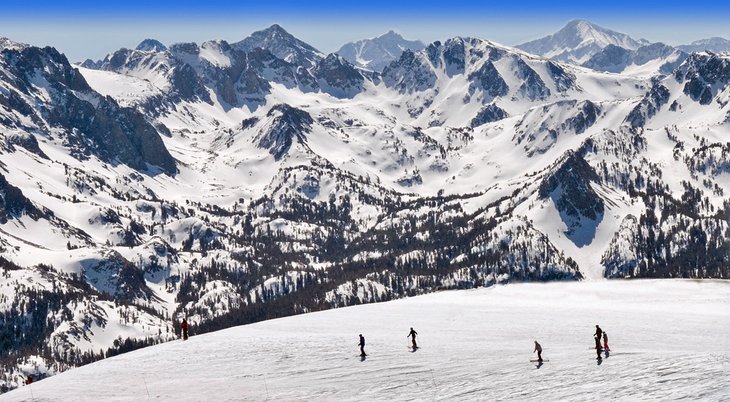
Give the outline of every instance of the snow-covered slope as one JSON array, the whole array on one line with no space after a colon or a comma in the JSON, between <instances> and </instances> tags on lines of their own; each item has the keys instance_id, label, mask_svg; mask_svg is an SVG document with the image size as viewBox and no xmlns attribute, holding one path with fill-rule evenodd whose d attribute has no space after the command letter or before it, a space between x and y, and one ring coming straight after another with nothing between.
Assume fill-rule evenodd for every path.
<instances>
[{"instance_id":1,"label":"snow-covered slope","mask_svg":"<svg viewBox=\"0 0 730 402\"><path fill-rule=\"evenodd\" d=\"M585 63L593 55L609 45L617 46L625 49L634 50L649 43L643 40L635 40L628 35L604 28L585 20L573 20L554 34L515 46L530 53L547 57L556 60L580 64Z\"/></svg>"},{"instance_id":2,"label":"snow-covered slope","mask_svg":"<svg viewBox=\"0 0 730 402\"><path fill-rule=\"evenodd\" d=\"M400 57L405 50L418 51L426 47L422 42L417 40L413 41L404 39L401 35L393 31L390 31L375 38L365 39L343 45L336 53L344 58L354 65L367 69L380 72L389 64Z\"/></svg>"},{"instance_id":3,"label":"snow-covered slope","mask_svg":"<svg viewBox=\"0 0 730 402\"><path fill-rule=\"evenodd\" d=\"M135 400L349 400L591 400L608 398L622 400L725 400L730 398L730 379L727 375L730 346L724 334L730 324L730 284L723 281L656 281L526 284L467 291L452 291L374 305L359 306L274 320L220 331L133 352L64 373L3 395L0 401L47 400L60 401ZM597 361L592 337L596 323L608 334L610 351ZM531 362L534 340L541 342L545 362L541 365ZM418 332L419 349L412 351L406 336L411 326ZM367 357L361 359L357 345L359 333L365 335Z\"/></svg>"}]
</instances>

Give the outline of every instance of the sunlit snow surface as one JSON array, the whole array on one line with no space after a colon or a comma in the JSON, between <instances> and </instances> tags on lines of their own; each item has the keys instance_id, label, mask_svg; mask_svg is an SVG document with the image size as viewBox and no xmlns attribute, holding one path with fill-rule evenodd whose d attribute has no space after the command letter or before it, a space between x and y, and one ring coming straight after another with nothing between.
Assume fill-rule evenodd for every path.
<instances>
[{"instance_id":1,"label":"sunlit snow surface","mask_svg":"<svg viewBox=\"0 0 730 402\"><path fill-rule=\"evenodd\" d=\"M730 281L652 280L533 284L520 284L465 291L451 291L390 302L332 310L247 325L148 348L75 369L38 382L27 386L0 396L1 401L34 400L38 401L247 400L255 401L322 400L606 400L610 399L629 400L730 400ZM608 333L612 353L597 365L592 337L596 323ZM542 343L547 361L541 368L530 362L535 338ZM406 334L412 325L418 332L421 349L411 352ZM366 336L368 357L361 361L357 345L359 332Z\"/></svg>"}]
</instances>

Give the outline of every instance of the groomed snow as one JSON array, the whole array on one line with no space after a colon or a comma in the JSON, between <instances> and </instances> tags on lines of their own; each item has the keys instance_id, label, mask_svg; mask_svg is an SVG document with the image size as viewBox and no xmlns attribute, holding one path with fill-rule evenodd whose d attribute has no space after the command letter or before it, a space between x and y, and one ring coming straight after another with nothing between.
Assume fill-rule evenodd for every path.
<instances>
[{"instance_id":1,"label":"groomed snow","mask_svg":"<svg viewBox=\"0 0 730 402\"><path fill-rule=\"evenodd\" d=\"M465 291L452 291L384 303L331 310L243 326L151 347L75 369L0 396L0 401L36 400L40 401L241 400L261 401L318 400L598 400L607 399L630 400L730 400L730 281L648 280L525 284L518 284ZM608 333L612 354L597 364L591 336L597 323ZM530 362L535 338L542 343L547 361L541 368ZM412 325L419 333L420 350L411 353L406 335ZM363 361L358 355L357 333L366 336L368 357Z\"/></svg>"}]
</instances>

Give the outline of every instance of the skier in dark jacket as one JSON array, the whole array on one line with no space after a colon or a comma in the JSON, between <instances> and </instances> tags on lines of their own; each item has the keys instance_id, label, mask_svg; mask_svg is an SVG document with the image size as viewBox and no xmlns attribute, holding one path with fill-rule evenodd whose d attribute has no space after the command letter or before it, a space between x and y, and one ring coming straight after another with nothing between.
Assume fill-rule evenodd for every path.
<instances>
[{"instance_id":1,"label":"skier in dark jacket","mask_svg":"<svg viewBox=\"0 0 730 402\"><path fill-rule=\"evenodd\" d=\"M364 350L365 343L365 339L363 335L361 334L359 334L359 344L361 352L361 356L366 356L366 354Z\"/></svg>"},{"instance_id":2,"label":"skier in dark jacket","mask_svg":"<svg viewBox=\"0 0 730 402\"><path fill-rule=\"evenodd\" d=\"M603 330L598 326L600 325L596 325L596 329L595 336L600 340L602 337Z\"/></svg>"},{"instance_id":3,"label":"skier in dark jacket","mask_svg":"<svg viewBox=\"0 0 730 402\"><path fill-rule=\"evenodd\" d=\"M536 352L538 353L538 362L542 362L543 360L541 356L542 348L540 344L536 341L534 342L535 346L533 353Z\"/></svg>"},{"instance_id":4,"label":"skier in dark jacket","mask_svg":"<svg viewBox=\"0 0 730 402\"><path fill-rule=\"evenodd\" d=\"M417 349L418 347L416 341L417 332L411 326L409 334L406 336L409 337L409 335L412 339L412 347L413 349Z\"/></svg>"},{"instance_id":5,"label":"skier in dark jacket","mask_svg":"<svg viewBox=\"0 0 730 402\"><path fill-rule=\"evenodd\" d=\"M184 318L180 326L182 331L183 340L187 340L188 338L188 324L186 318Z\"/></svg>"},{"instance_id":6,"label":"skier in dark jacket","mask_svg":"<svg viewBox=\"0 0 730 402\"><path fill-rule=\"evenodd\" d=\"M601 346L600 342L601 340L598 336L594 336L595 342L595 347L597 355L597 359L601 359Z\"/></svg>"}]
</instances>

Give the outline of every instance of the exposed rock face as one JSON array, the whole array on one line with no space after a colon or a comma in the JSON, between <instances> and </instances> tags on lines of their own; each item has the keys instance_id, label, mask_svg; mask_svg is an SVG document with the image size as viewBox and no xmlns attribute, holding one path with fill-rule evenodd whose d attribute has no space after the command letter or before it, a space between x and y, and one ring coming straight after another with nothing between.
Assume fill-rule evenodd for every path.
<instances>
[{"instance_id":1,"label":"exposed rock face","mask_svg":"<svg viewBox=\"0 0 730 402\"><path fill-rule=\"evenodd\" d=\"M430 67L423 60L410 50L403 52L400 58L386 67L383 71L383 81L387 86L396 88L400 93L410 93L424 91L433 87L437 79L436 75Z\"/></svg>"},{"instance_id":2,"label":"exposed rock face","mask_svg":"<svg viewBox=\"0 0 730 402\"><path fill-rule=\"evenodd\" d=\"M593 55L583 66L599 71L618 73L625 71L629 66L642 66L646 64L657 60L663 62L656 71L657 73L668 74L685 60L689 56L687 54L663 43L653 43L653 44L642 46L635 50L626 49L615 45L608 45L601 51Z\"/></svg>"},{"instance_id":3,"label":"exposed rock face","mask_svg":"<svg viewBox=\"0 0 730 402\"><path fill-rule=\"evenodd\" d=\"M508 117L507 113L504 110L493 104L489 104L481 109L478 113L472 120L469 125L473 128L487 123L495 122Z\"/></svg>"},{"instance_id":4,"label":"exposed rock face","mask_svg":"<svg viewBox=\"0 0 730 402\"><path fill-rule=\"evenodd\" d=\"M444 62L444 68L446 73L449 77L453 77L454 75L463 74L465 71L466 59L465 61L466 56L465 41L461 38L453 38L455 39L450 39L445 42L442 50L442 54Z\"/></svg>"},{"instance_id":5,"label":"exposed rock face","mask_svg":"<svg viewBox=\"0 0 730 402\"><path fill-rule=\"evenodd\" d=\"M580 106L578 114L568 119L565 123L567 127L573 130L576 134L580 134L597 122L597 120L600 113L600 108L591 101L586 101Z\"/></svg>"},{"instance_id":6,"label":"exposed rock face","mask_svg":"<svg viewBox=\"0 0 730 402\"><path fill-rule=\"evenodd\" d=\"M598 71L617 72L623 71L624 68L631 63L631 51L615 45L608 45L601 51L593 55L587 62L583 64L584 66Z\"/></svg>"},{"instance_id":7,"label":"exposed rock face","mask_svg":"<svg viewBox=\"0 0 730 402\"><path fill-rule=\"evenodd\" d=\"M561 66L555 62L549 61L547 64L548 72L553 80L557 90L560 92L564 92L570 89L576 89L576 78L573 74L569 73Z\"/></svg>"},{"instance_id":8,"label":"exposed rock face","mask_svg":"<svg viewBox=\"0 0 730 402\"><path fill-rule=\"evenodd\" d=\"M154 293L147 285L145 281L145 272L126 259L116 251L109 251L105 254L103 259L96 259L88 260L83 262L84 274L91 286L101 293L105 293L119 301L132 302L139 299L145 300L149 300L154 297Z\"/></svg>"},{"instance_id":9,"label":"exposed rock face","mask_svg":"<svg viewBox=\"0 0 730 402\"><path fill-rule=\"evenodd\" d=\"M551 198L563 221L567 227L566 235L579 246L590 244L595 234L596 228L602 219L605 209L604 200L591 188L591 183L600 181L599 177L588 163L580 156L570 150L563 160L541 183L538 194L541 199Z\"/></svg>"},{"instance_id":10,"label":"exposed rock face","mask_svg":"<svg viewBox=\"0 0 730 402\"><path fill-rule=\"evenodd\" d=\"M34 206L32 202L25 197L20 189L8 183L4 176L0 173L0 224L5 224L11 219L21 218L25 214L36 221L44 215L39 209Z\"/></svg>"},{"instance_id":11,"label":"exposed rock face","mask_svg":"<svg viewBox=\"0 0 730 402\"><path fill-rule=\"evenodd\" d=\"M301 143L306 143L306 135L309 131L314 121L308 113L300 109L295 108L285 104L280 104L275 106L267 113L267 117L272 118L270 124L258 134L256 140L259 147L267 150L278 160L284 157L288 152L295 140Z\"/></svg>"},{"instance_id":12,"label":"exposed rock face","mask_svg":"<svg viewBox=\"0 0 730 402\"><path fill-rule=\"evenodd\" d=\"M537 72L524 62L521 58L515 57L514 59L517 67L516 76L523 81L522 85L518 89L519 94L532 101L539 100L543 100L550 96L551 92Z\"/></svg>"},{"instance_id":13,"label":"exposed rock face","mask_svg":"<svg viewBox=\"0 0 730 402\"><path fill-rule=\"evenodd\" d=\"M481 89L489 97L484 97L485 101L488 99L507 95L509 88L505 81L496 69L491 61L487 61L476 71L470 74L468 78L471 82L470 88L470 92L477 88Z\"/></svg>"},{"instance_id":14,"label":"exposed rock face","mask_svg":"<svg viewBox=\"0 0 730 402\"><path fill-rule=\"evenodd\" d=\"M696 53L691 55L683 65L675 71L675 77L677 81L684 84L683 92L695 101L703 105L710 104L715 95L720 91L725 89L730 83L730 60L719 56L713 53Z\"/></svg>"},{"instance_id":15,"label":"exposed rock face","mask_svg":"<svg viewBox=\"0 0 730 402\"><path fill-rule=\"evenodd\" d=\"M644 127L647 121L657 113L661 107L667 103L669 99L670 93L668 89L663 85L658 83L653 86L649 92L629 114L625 120L634 128Z\"/></svg>"},{"instance_id":16,"label":"exposed rock face","mask_svg":"<svg viewBox=\"0 0 730 402\"><path fill-rule=\"evenodd\" d=\"M315 77L320 80L320 87L327 92L334 96L341 98L350 98L359 93L363 90L365 79L362 74L343 58L334 54L330 54L316 65L312 72Z\"/></svg>"},{"instance_id":17,"label":"exposed rock face","mask_svg":"<svg viewBox=\"0 0 730 402\"><path fill-rule=\"evenodd\" d=\"M135 169L146 170L148 165L156 165L169 174L176 173L176 163L165 147L156 129L146 121L141 113L133 109L120 107L113 99L101 96L90 88L81 74L71 66L65 57L52 48L25 47L21 50L7 49L0 54L0 65L12 74L14 78L8 80L26 99L21 96L6 97L0 94L0 104L12 104L38 124L38 129L47 130L53 127L63 129L65 142L71 147L71 153L79 159L94 155L105 161L124 163ZM45 100L32 106L28 103L31 98L43 99L47 96ZM42 81L43 89L38 88L39 77Z\"/></svg>"}]
</instances>

